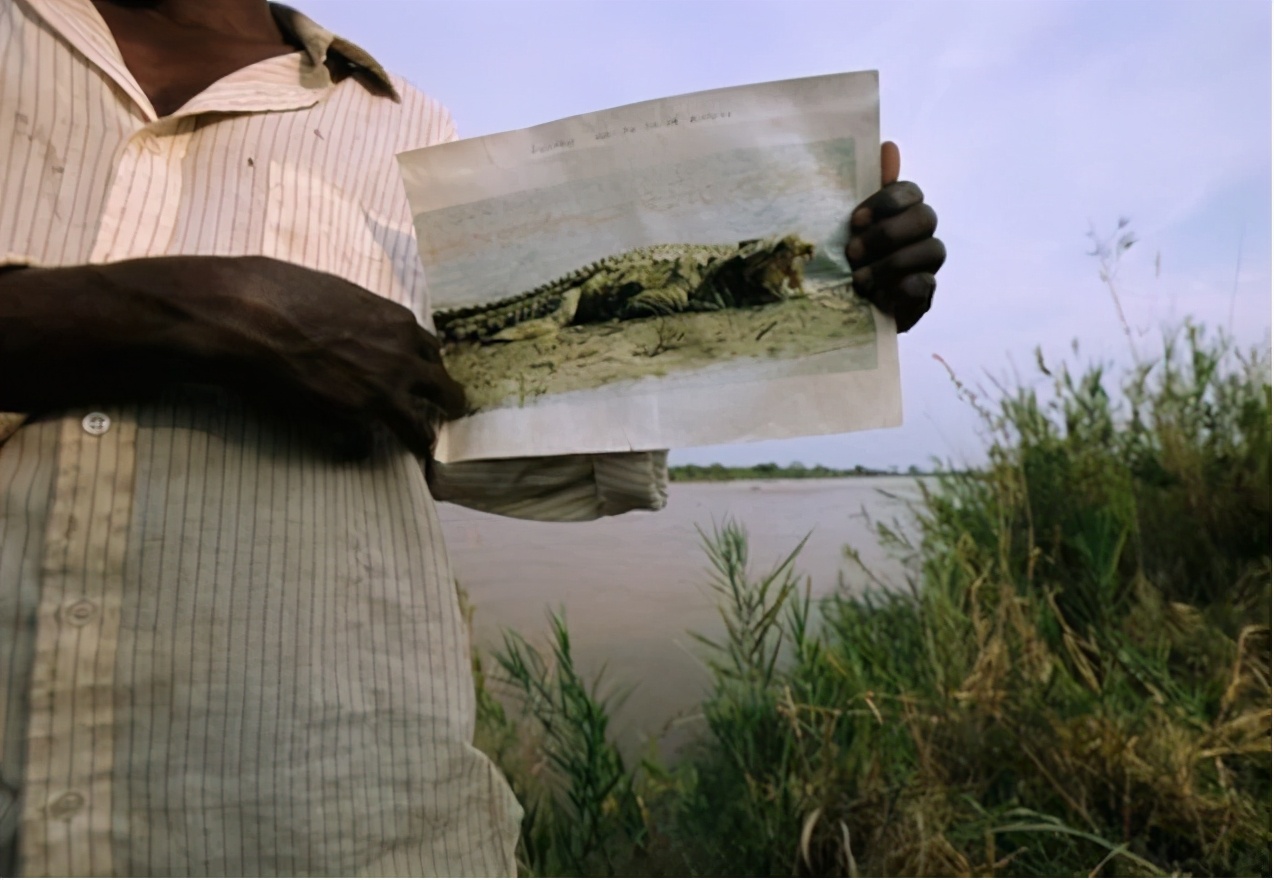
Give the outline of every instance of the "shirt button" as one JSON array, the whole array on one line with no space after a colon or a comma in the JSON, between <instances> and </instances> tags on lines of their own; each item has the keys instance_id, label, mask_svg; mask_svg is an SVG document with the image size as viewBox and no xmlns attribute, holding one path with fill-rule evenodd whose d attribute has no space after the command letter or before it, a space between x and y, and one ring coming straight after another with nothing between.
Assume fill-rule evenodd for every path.
<instances>
[{"instance_id":1,"label":"shirt button","mask_svg":"<svg viewBox=\"0 0 1274 880\"><path fill-rule=\"evenodd\" d=\"M79 792L71 791L62 795L52 802L49 807L49 816L56 820L69 820L84 808L86 800Z\"/></svg>"},{"instance_id":2,"label":"shirt button","mask_svg":"<svg viewBox=\"0 0 1274 880\"><path fill-rule=\"evenodd\" d=\"M92 602L83 598L66 608L65 615L66 622L76 626L84 626L92 622L97 616L97 606Z\"/></svg>"},{"instance_id":3,"label":"shirt button","mask_svg":"<svg viewBox=\"0 0 1274 880\"><path fill-rule=\"evenodd\" d=\"M106 414L99 412L92 412L85 416L82 421L82 426L85 431L91 435L98 436L105 434L109 430L111 423L111 419Z\"/></svg>"}]
</instances>

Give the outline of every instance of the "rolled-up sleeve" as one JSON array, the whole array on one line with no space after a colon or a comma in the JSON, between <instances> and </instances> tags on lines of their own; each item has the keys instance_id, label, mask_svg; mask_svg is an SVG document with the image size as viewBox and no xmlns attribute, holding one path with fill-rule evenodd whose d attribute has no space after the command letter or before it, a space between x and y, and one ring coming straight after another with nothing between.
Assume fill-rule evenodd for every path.
<instances>
[{"instance_id":1,"label":"rolled-up sleeve","mask_svg":"<svg viewBox=\"0 0 1274 880\"><path fill-rule=\"evenodd\" d=\"M490 513L531 520L567 522L591 520L637 510L661 510L667 502L667 450L623 453L587 454L550 457L470 461L436 465L432 487L435 499Z\"/></svg>"}]
</instances>

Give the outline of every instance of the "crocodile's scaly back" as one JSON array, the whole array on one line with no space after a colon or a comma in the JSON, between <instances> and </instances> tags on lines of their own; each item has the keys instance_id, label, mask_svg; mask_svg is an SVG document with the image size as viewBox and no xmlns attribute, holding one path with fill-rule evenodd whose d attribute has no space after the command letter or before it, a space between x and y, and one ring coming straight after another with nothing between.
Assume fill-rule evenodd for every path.
<instances>
[{"instance_id":1,"label":"crocodile's scaly back","mask_svg":"<svg viewBox=\"0 0 1274 880\"><path fill-rule=\"evenodd\" d=\"M813 254L813 247L794 235L725 245L673 244L654 245L606 257L524 293L493 302L435 312L435 323L441 337L447 342L508 340L551 331L558 327L692 311L751 306L780 301L801 291L803 263ZM523 332L513 332L518 325L525 325Z\"/></svg>"}]
</instances>

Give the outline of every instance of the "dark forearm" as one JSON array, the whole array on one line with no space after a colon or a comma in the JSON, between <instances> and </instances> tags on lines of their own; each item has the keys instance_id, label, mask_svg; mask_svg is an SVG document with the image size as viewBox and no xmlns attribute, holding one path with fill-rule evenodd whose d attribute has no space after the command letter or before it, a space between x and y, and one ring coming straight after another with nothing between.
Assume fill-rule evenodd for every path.
<instances>
[{"instance_id":1,"label":"dark forearm","mask_svg":"<svg viewBox=\"0 0 1274 880\"><path fill-rule=\"evenodd\" d=\"M0 411L37 411L92 402L135 399L171 381L208 381L228 366L230 347L201 316L218 308L218 291L233 261L224 258L174 257L59 268L29 268L0 272Z\"/></svg>"},{"instance_id":2,"label":"dark forearm","mask_svg":"<svg viewBox=\"0 0 1274 880\"><path fill-rule=\"evenodd\" d=\"M220 384L299 420L361 432L378 420L419 456L430 453L437 417L456 418L466 410L463 389L445 372L437 338L423 329L410 310L336 276L265 257L167 257L56 269L24 269L0 273L0 411L38 412L73 406L143 399L175 381Z\"/></svg>"}]
</instances>

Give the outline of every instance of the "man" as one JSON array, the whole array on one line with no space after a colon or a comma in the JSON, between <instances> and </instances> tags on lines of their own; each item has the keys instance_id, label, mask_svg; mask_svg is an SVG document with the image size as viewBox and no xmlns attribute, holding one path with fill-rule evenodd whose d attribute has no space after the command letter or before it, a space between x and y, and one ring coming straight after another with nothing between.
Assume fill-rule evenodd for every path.
<instances>
[{"instance_id":1,"label":"man","mask_svg":"<svg viewBox=\"0 0 1274 880\"><path fill-rule=\"evenodd\" d=\"M437 523L435 497L521 517L580 519L662 506L665 469L661 452L478 464L425 471L437 421L460 412L464 394L444 371L428 321L427 291L394 154L456 137L448 113L353 46L288 8L253 0L0 0L0 411L26 414L0 423L0 859L8 871L30 875L510 874L520 811L496 769L472 747L473 699L465 634ZM849 250L858 288L908 329L928 308L943 253L934 216L912 184L891 184L854 212ZM887 179L896 178L897 152L886 149Z\"/></svg>"}]
</instances>

